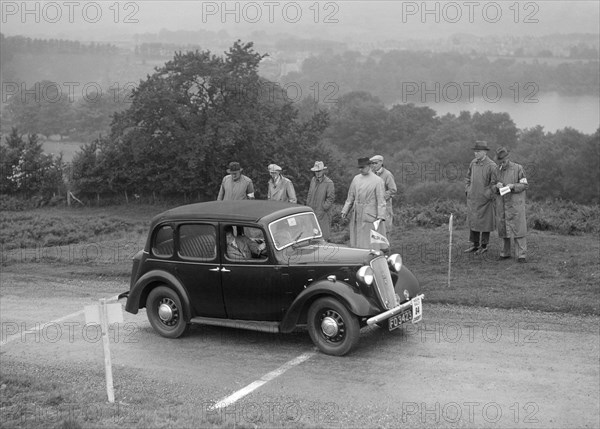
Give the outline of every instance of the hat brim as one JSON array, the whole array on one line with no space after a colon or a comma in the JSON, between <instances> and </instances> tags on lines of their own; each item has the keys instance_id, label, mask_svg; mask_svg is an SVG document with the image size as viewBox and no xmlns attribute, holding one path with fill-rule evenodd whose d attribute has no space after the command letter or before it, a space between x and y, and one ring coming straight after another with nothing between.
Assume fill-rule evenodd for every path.
<instances>
[{"instance_id":1,"label":"hat brim","mask_svg":"<svg viewBox=\"0 0 600 429\"><path fill-rule=\"evenodd\" d=\"M322 169L316 169L314 167L310 169L310 170L314 172L323 171L327 169L327 167L323 167Z\"/></svg>"},{"instance_id":2,"label":"hat brim","mask_svg":"<svg viewBox=\"0 0 600 429\"><path fill-rule=\"evenodd\" d=\"M477 146L472 148L473 151L489 151L489 148L483 147L479 147Z\"/></svg>"},{"instance_id":3,"label":"hat brim","mask_svg":"<svg viewBox=\"0 0 600 429\"><path fill-rule=\"evenodd\" d=\"M240 172L244 169L242 168L238 169L240 170L232 170L228 169L226 170L228 174L230 174L236 172Z\"/></svg>"}]
</instances>

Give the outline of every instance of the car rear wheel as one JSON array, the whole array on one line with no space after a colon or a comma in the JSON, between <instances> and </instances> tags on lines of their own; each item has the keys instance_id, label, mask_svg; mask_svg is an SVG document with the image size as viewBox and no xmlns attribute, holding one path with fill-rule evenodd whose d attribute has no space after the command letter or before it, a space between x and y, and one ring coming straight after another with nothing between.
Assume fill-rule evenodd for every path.
<instances>
[{"instance_id":1,"label":"car rear wheel","mask_svg":"<svg viewBox=\"0 0 600 429\"><path fill-rule=\"evenodd\" d=\"M339 356L347 354L357 343L360 335L360 330L358 318L351 313L345 306L335 299L331 298L321 298L314 302L310 308L308 314L308 330L314 344L323 352L327 354Z\"/></svg>"},{"instance_id":2,"label":"car rear wheel","mask_svg":"<svg viewBox=\"0 0 600 429\"><path fill-rule=\"evenodd\" d=\"M152 290L148 296L146 304L146 309L148 318L153 328L162 336L169 338L177 338L184 334L188 327L183 315L183 308L178 294L171 288L164 286L158 286Z\"/></svg>"}]
</instances>

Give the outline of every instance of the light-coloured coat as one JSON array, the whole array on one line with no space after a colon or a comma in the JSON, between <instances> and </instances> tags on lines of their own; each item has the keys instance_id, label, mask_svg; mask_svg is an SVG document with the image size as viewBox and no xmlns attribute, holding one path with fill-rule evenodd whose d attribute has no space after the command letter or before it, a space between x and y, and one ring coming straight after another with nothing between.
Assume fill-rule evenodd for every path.
<instances>
[{"instance_id":1,"label":"light-coloured coat","mask_svg":"<svg viewBox=\"0 0 600 429\"><path fill-rule=\"evenodd\" d=\"M314 210L322 230L323 238L328 241L331 233L331 224L332 216L331 209L335 199L335 191L333 181L326 176L323 176L322 180L318 181L316 177L313 177L310 183L307 201L307 205L311 207Z\"/></svg>"},{"instance_id":2,"label":"light-coloured coat","mask_svg":"<svg viewBox=\"0 0 600 429\"><path fill-rule=\"evenodd\" d=\"M385 219L386 213L386 208L384 184L383 180L374 173L370 172L367 175L359 174L354 177L349 188L347 199L342 210L342 214L346 215L353 208L349 223L350 235L350 246L355 248L378 249L385 247L378 244L371 244L370 239L370 231L375 229L373 223L378 218ZM385 222L381 222L377 231L386 237L386 229Z\"/></svg>"},{"instance_id":3,"label":"light-coloured coat","mask_svg":"<svg viewBox=\"0 0 600 429\"><path fill-rule=\"evenodd\" d=\"M498 219L498 235L502 238L525 237L527 233L526 212L526 191L529 187L523 167L519 164L508 160L507 167L498 166L496 172L496 180L504 185L514 184L514 189L503 196L498 195L496 199L496 207ZM495 191L499 194L499 190Z\"/></svg>"},{"instance_id":4,"label":"light-coloured coat","mask_svg":"<svg viewBox=\"0 0 600 429\"><path fill-rule=\"evenodd\" d=\"M268 200L281 201L293 203L296 203L297 201L295 190L292 181L280 174L279 180L275 183L272 178L268 181L268 193L267 198Z\"/></svg>"},{"instance_id":5,"label":"light-coloured coat","mask_svg":"<svg viewBox=\"0 0 600 429\"><path fill-rule=\"evenodd\" d=\"M393 199L397 192L397 188L393 174L386 168L382 167L379 171L375 172L384 182L385 197L386 203L386 228L389 232L393 224L393 208L392 203Z\"/></svg>"}]
</instances>

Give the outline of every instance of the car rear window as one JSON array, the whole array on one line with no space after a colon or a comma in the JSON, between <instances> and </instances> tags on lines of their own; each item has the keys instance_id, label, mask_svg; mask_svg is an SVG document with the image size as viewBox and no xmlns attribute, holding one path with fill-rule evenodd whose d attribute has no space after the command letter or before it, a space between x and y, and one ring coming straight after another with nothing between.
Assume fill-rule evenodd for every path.
<instances>
[{"instance_id":1,"label":"car rear window","mask_svg":"<svg viewBox=\"0 0 600 429\"><path fill-rule=\"evenodd\" d=\"M156 231L153 238L152 249L152 253L157 256L165 257L169 257L173 255L174 244L173 239L173 228L169 225L163 225Z\"/></svg>"},{"instance_id":2,"label":"car rear window","mask_svg":"<svg viewBox=\"0 0 600 429\"><path fill-rule=\"evenodd\" d=\"M214 225L188 224L179 226L179 256L183 258L201 260L211 260L215 259L217 254L216 243L216 231Z\"/></svg>"}]
</instances>

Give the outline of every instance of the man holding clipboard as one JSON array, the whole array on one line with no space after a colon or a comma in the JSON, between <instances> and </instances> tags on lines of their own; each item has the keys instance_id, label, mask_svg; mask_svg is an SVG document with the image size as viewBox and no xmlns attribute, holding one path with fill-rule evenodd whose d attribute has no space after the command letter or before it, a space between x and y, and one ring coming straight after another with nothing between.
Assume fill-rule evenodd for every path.
<instances>
[{"instance_id":1,"label":"man holding clipboard","mask_svg":"<svg viewBox=\"0 0 600 429\"><path fill-rule=\"evenodd\" d=\"M509 150L503 146L496 150L496 157L498 164L496 175L496 191L500 196L496 199L497 209L497 224L499 237L503 239L503 248L500 253L500 259L510 259L511 248L510 239L514 238L517 261L525 264L527 247L526 238L527 231L525 202L528 184L523 167L517 163L510 161Z\"/></svg>"}]
</instances>

